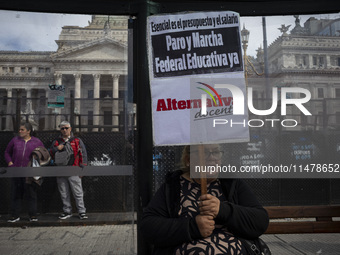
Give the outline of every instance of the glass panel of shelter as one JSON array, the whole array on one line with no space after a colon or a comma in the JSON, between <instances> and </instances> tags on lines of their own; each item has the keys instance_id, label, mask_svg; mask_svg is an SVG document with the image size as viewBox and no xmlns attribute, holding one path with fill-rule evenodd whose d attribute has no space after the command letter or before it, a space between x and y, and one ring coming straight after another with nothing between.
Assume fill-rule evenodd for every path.
<instances>
[{"instance_id":1,"label":"glass panel of shelter","mask_svg":"<svg viewBox=\"0 0 340 255\"><path fill-rule=\"evenodd\" d=\"M0 42L0 139L1 143L0 154L4 155L7 144L17 134L21 122L30 122L36 132L36 136L41 140L46 148L50 147L53 140L60 136L59 123L65 119L71 123L74 134L81 138L86 146L88 157L88 167L111 166L113 170L125 165L134 166L134 149L135 111L125 110L134 103L126 100L128 91L127 81L128 73L127 67L128 17L124 16L91 15L75 15L0 11L2 17L7 19L1 24L12 29L7 35L8 43ZM125 175L86 176L82 179L86 205L88 213L128 213L129 218L133 224L134 188L133 173ZM55 177L46 177L38 196L38 207L42 213L59 213L62 209L56 185ZM0 190L2 194L0 205L0 214L8 214L10 204L10 178L0 178ZM49 85L63 85L64 93L60 93L58 99L52 97ZM0 160L0 167L7 167L3 155ZM34 23L40 18L46 19L44 23ZM117 218L109 216L114 220L122 220L117 216ZM11 41L12 32L16 39ZM23 31L23 26L27 31Z\"/></svg>"}]
</instances>

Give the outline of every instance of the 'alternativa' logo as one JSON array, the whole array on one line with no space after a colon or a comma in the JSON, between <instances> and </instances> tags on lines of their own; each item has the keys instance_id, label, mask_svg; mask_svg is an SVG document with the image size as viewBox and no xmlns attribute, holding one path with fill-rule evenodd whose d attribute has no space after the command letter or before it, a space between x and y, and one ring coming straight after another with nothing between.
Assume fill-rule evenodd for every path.
<instances>
[{"instance_id":1,"label":"'alternativa' logo","mask_svg":"<svg viewBox=\"0 0 340 255\"><path fill-rule=\"evenodd\" d=\"M201 97L202 102L204 102L201 106L201 114L203 115L207 115L207 113L206 94L202 94L202 99ZM205 86L211 90L216 96L219 101L220 105L222 106L223 104L221 99L219 95L215 89L211 86L205 83L200 82L196 82L198 83ZM215 105L216 107L217 105L216 100L215 98L209 90L200 87L196 87L206 92L212 99Z\"/></svg>"}]
</instances>

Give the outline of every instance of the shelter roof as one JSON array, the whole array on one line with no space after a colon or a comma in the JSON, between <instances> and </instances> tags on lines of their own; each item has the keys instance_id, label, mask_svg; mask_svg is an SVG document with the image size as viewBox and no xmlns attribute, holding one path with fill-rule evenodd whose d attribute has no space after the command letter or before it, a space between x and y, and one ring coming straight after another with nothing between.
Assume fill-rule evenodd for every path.
<instances>
[{"instance_id":1,"label":"shelter roof","mask_svg":"<svg viewBox=\"0 0 340 255\"><path fill-rule=\"evenodd\" d=\"M243 16L281 15L304 14L327 13L340 12L340 1L328 0L319 1L319 0L252 0L217 0L213 1L207 0L157 0L153 1L143 0L122 0L118 1L106 0L91 0L87 1L75 0L65 0L53 1L35 0L34 4L30 1L21 0L9 1L0 0L0 9L11 10L48 12L61 13L92 14L121 15L134 15L147 10L151 13L169 13L185 11L229 10L238 12Z\"/></svg>"}]
</instances>

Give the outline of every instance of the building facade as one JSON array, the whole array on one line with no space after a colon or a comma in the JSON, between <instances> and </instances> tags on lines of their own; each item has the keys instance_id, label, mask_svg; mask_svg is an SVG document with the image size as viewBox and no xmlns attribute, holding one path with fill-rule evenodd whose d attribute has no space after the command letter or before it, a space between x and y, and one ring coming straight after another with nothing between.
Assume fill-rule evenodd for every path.
<instances>
[{"instance_id":1,"label":"building facade","mask_svg":"<svg viewBox=\"0 0 340 255\"><path fill-rule=\"evenodd\" d=\"M58 46L57 52L47 52L31 51L27 52L9 51L0 51L0 130L15 130L16 119L29 119L38 130L53 130L62 119L67 119L83 130L100 131L119 131L126 121L126 111L127 69L128 17L93 15L87 27L69 26L64 26L56 42ZM277 88L280 96L281 87L298 87L307 89L311 94L312 100L305 105L313 116L306 116L297 109L293 107L288 108L286 118L293 118L299 121L298 129L322 129L326 127L336 129L340 127L340 106L339 102L340 94L340 19L322 19L310 18L301 27L299 16L295 16L295 26L288 32L289 28L283 25L280 29L283 34L268 46L268 75L267 79L263 75L263 50L259 48L257 57L249 57L250 61L247 68L247 75L248 85L252 87L255 107L267 109L270 104L270 100L262 100L271 95L273 86ZM65 85L65 107L61 109L51 109L47 107L48 93L48 84ZM298 94L290 94L290 98L299 98ZM134 122L133 118L128 122Z\"/></svg>"},{"instance_id":2,"label":"building facade","mask_svg":"<svg viewBox=\"0 0 340 255\"><path fill-rule=\"evenodd\" d=\"M311 94L311 100L305 104L307 109L311 112L312 116L306 116L296 108L287 109L287 118L291 117L298 120L300 129L310 130L308 129L319 130L324 128L337 129L340 127L340 41L340 19L323 19L309 18L301 27L299 16L295 16L295 26L288 34L288 28L283 25L281 29L282 35L269 45L268 50L268 79L270 94L273 87L277 87L279 92L282 87L298 87L307 89ZM266 96L264 76L257 76L254 72L249 75L249 84L254 87L255 92L254 97L263 100ZM287 96L291 98L301 98L297 93L293 93ZM253 60L256 67L260 69L259 58Z\"/></svg>"},{"instance_id":3,"label":"building facade","mask_svg":"<svg viewBox=\"0 0 340 255\"><path fill-rule=\"evenodd\" d=\"M36 52L0 51L0 84L1 110L0 130L15 130L16 119L29 119L38 130L48 130L55 129L61 120L66 119L73 122L76 126L95 131L107 130L114 131L119 131L124 121L126 83L127 79L127 59L128 21L127 17L93 15L87 27L71 26L64 26L56 43L58 47L57 52ZM47 103L50 84L65 85L65 108L48 109Z\"/></svg>"}]
</instances>

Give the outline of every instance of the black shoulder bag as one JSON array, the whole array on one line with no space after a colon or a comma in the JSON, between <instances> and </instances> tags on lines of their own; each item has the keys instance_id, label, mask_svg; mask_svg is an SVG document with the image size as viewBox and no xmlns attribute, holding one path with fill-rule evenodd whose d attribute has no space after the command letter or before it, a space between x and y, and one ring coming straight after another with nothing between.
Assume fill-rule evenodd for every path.
<instances>
[{"instance_id":1,"label":"black shoulder bag","mask_svg":"<svg viewBox=\"0 0 340 255\"><path fill-rule=\"evenodd\" d=\"M269 248L265 242L260 238L257 238L253 240L249 240L241 238L239 238L247 251L247 254L252 255L271 255L271 252Z\"/></svg>"}]
</instances>

